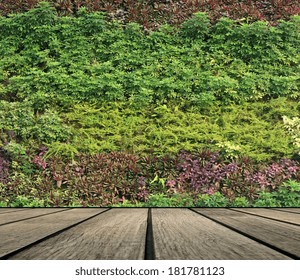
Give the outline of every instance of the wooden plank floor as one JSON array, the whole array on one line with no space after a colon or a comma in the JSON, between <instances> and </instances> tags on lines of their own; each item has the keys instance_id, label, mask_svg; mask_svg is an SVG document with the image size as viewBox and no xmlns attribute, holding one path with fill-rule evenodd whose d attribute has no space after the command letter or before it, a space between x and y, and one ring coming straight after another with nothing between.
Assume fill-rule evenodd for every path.
<instances>
[{"instance_id":1,"label":"wooden plank floor","mask_svg":"<svg viewBox=\"0 0 300 280\"><path fill-rule=\"evenodd\" d=\"M181 260L216 260L220 259L245 260L263 259L270 260L300 259L300 213L299 208L271 209L236 208L232 209L216 208L113 208L78 208L72 209L66 208L18 209L0 208L0 259L15 259L24 260L40 259L91 260L120 259L136 260L140 259Z\"/></svg>"}]
</instances>

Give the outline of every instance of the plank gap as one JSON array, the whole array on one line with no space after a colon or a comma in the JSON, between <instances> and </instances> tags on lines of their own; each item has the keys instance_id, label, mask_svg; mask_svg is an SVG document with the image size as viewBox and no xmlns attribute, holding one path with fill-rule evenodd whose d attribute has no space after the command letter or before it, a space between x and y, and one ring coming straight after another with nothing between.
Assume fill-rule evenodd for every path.
<instances>
[{"instance_id":1,"label":"plank gap","mask_svg":"<svg viewBox=\"0 0 300 280\"><path fill-rule=\"evenodd\" d=\"M14 212L18 212L16 211L20 212L26 210L30 210L27 208L23 209L17 208L0 208L0 215L3 214L11 213Z\"/></svg>"},{"instance_id":2,"label":"plank gap","mask_svg":"<svg viewBox=\"0 0 300 280\"><path fill-rule=\"evenodd\" d=\"M269 208L276 211L285 212L296 214L300 214L300 208L279 208L281 209L277 208Z\"/></svg>"},{"instance_id":3,"label":"plank gap","mask_svg":"<svg viewBox=\"0 0 300 280\"><path fill-rule=\"evenodd\" d=\"M35 216L31 216L24 218L13 220L2 223L0 223L0 227L1 226L9 224L18 222L31 219L34 218L45 216L61 212L71 210L71 208L67 209L63 209L59 210L57 208L57 211L43 214L39 214ZM6 214L12 213L10 212L6 212ZM48 208L51 209L51 210L56 208ZM20 212L19 210L18 212Z\"/></svg>"},{"instance_id":4,"label":"plank gap","mask_svg":"<svg viewBox=\"0 0 300 280\"><path fill-rule=\"evenodd\" d=\"M22 247L11 252L1 256L0 259L1 260L6 260L23 251L48 239L58 235L82 223L87 221L112 209L107 209L103 211L99 213L99 212L80 221L73 224L48 235L35 241L28 244Z\"/></svg>"},{"instance_id":5,"label":"plank gap","mask_svg":"<svg viewBox=\"0 0 300 280\"><path fill-rule=\"evenodd\" d=\"M234 227L220 221L203 213L201 213L191 208L188 209L204 217L217 223L218 224L223 226L252 240L269 248L273 250L289 257L293 259L298 260L299 258L300 257L296 255L271 244L268 243L242 231Z\"/></svg>"},{"instance_id":6,"label":"plank gap","mask_svg":"<svg viewBox=\"0 0 300 280\"><path fill-rule=\"evenodd\" d=\"M145 255L144 259L147 260L155 260L154 240L153 236L152 213L151 208L148 208L147 226L146 235L145 251Z\"/></svg>"},{"instance_id":7,"label":"plank gap","mask_svg":"<svg viewBox=\"0 0 300 280\"><path fill-rule=\"evenodd\" d=\"M300 226L298 223L296 223L280 219L276 218L269 217L262 214L259 214L246 211L242 209L238 209L238 210L236 209L230 208L228 209L236 212L240 212L246 214L247 214L258 217L267 219L275 221L284 223L297 226ZM289 213L291 213L290 211ZM295 214L294 212L293 214Z\"/></svg>"}]
</instances>

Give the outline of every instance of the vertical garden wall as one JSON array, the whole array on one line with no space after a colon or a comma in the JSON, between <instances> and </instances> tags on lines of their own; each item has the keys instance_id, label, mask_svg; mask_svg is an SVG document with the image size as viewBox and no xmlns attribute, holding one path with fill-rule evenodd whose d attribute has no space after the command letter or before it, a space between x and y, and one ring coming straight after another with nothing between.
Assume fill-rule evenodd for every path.
<instances>
[{"instance_id":1,"label":"vertical garden wall","mask_svg":"<svg viewBox=\"0 0 300 280\"><path fill-rule=\"evenodd\" d=\"M283 13L280 20L267 19L267 14L256 19L249 11L249 17L241 17L240 13L228 9L227 17L217 16L218 9L204 13L200 8L192 15L188 16L195 6L185 0L181 13L186 12L184 21L175 23L164 13L155 12L163 8L154 1L144 1L144 7L151 16L151 25L147 26L129 13L130 1L110 4L115 8L123 4L124 19L112 16L113 11L106 10L99 4L98 8L92 7L90 3L70 2L75 10L52 3L29 3L18 6L18 2L3 1L1 5L0 30L0 200L1 206L60 206L64 205L103 206L119 205L182 206L262 206L296 206L299 196L299 137L300 35L300 18L296 15L289 17ZM289 6L297 10L297 6L292 0ZM170 7L178 2L160 4ZM221 0L218 7L227 7ZM259 1L253 1L257 10Z\"/></svg>"}]
</instances>

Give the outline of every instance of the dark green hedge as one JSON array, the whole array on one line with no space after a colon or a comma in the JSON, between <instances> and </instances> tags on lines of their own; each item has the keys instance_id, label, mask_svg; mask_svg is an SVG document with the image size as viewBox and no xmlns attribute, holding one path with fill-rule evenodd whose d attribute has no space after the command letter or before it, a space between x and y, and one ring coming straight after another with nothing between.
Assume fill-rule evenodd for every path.
<instances>
[{"instance_id":1,"label":"dark green hedge","mask_svg":"<svg viewBox=\"0 0 300 280\"><path fill-rule=\"evenodd\" d=\"M106 21L103 13L87 13L80 9L79 17L57 17L50 6L44 2L40 7L23 14L14 15L8 18L0 17L0 97L9 101L30 101L35 110L43 111L54 104L64 107L75 101L99 102L126 101L134 102L138 106L153 104L175 103L184 106L204 107L218 100L221 104L238 103L246 101L267 100L271 98L284 97L299 99L300 73L299 68L300 54L299 50L300 40L299 30L300 26L300 17L295 15L290 22L283 21L276 27L269 27L265 22L245 23L241 25L229 19L224 18L214 25L211 25L206 14L198 13L191 19L185 22L177 32L167 25L145 36L138 24L132 23L125 26L119 23Z\"/></svg>"}]
</instances>

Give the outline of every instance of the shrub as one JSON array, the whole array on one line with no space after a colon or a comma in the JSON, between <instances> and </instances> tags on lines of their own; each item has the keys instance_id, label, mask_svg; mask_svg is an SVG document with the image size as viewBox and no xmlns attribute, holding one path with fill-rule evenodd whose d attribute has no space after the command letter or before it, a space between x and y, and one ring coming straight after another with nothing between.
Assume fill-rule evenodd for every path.
<instances>
[{"instance_id":1,"label":"shrub","mask_svg":"<svg viewBox=\"0 0 300 280\"><path fill-rule=\"evenodd\" d=\"M259 193L259 195L258 199L254 202L253 206L256 207L299 207L300 203L299 204L300 198L300 186L299 182L298 182L290 180L285 182L284 182L282 186L280 186L278 190L274 192L263 192Z\"/></svg>"},{"instance_id":2,"label":"shrub","mask_svg":"<svg viewBox=\"0 0 300 280\"><path fill-rule=\"evenodd\" d=\"M293 144L296 148L298 151L299 156L300 154L300 118L296 117L292 118L293 119L286 117L288 116L283 116L283 119L284 125L289 135L290 134L292 136L293 140Z\"/></svg>"},{"instance_id":3,"label":"shrub","mask_svg":"<svg viewBox=\"0 0 300 280\"><path fill-rule=\"evenodd\" d=\"M300 205L300 183L295 181L290 180L288 181L283 183L283 184L278 190L275 197L278 201L281 207L299 207Z\"/></svg>"},{"instance_id":4,"label":"shrub","mask_svg":"<svg viewBox=\"0 0 300 280\"><path fill-rule=\"evenodd\" d=\"M297 15L288 23L282 22L278 27L271 27L262 21L242 24L228 19L222 19L215 25L210 24L207 16L203 13L197 13L177 30L165 24L149 34L144 34L135 22L124 26L118 21L105 21L104 15L100 13L87 14L83 9L76 17L57 17L47 3L37 8L25 13L6 18L0 17L0 85L0 94L8 101L28 101L36 113L56 106L66 111L71 104L82 102L98 103L120 101L128 101L140 108L150 103L156 105L169 104L180 104L184 107L194 106L200 109L212 104L216 100L225 105L247 101L264 100L283 96L295 99L299 97L299 77L297 69L299 62L298 47L299 43Z\"/></svg>"},{"instance_id":5,"label":"shrub","mask_svg":"<svg viewBox=\"0 0 300 280\"><path fill-rule=\"evenodd\" d=\"M29 175L33 173L34 169L34 168L30 160L30 156L29 156L25 147L21 144L14 142L16 141L12 141L3 147L3 148L11 159L11 166L15 172L19 173L19 172L23 173L24 176Z\"/></svg>"},{"instance_id":6,"label":"shrub","mask_svg":"<svg viewBox=\"0 0 300 280\"><path fill-rule=\"evenodd\" d=\"M57 112L52 110L47 110L43 113L35 114L31 105L27 102L7 102L0 100L0 123L1 139L4 143L10 140L19 141L23 141L34 140L40 143L50 143L56 141L62 141L68 139L71 135L68 127L62 124L62 121Z\"/></svg>"},{"instance_id":7,"label":"shrub","mask_svg":"<svg viewBox=\"0 0 300 280\"><path fill-rule=\"evenodd\" d=\"M247 198L245 197L236 197L230 204L231 207L250 207L251 205Z\"/></svg>"},{"instance_id":8,"label":"shrub","mask_svg":"<svg viewBox=\"0 0 300 280\"><path fill-rule=\"evenodd\" d=\"M6 153L1 149L0 150L0 185L2 184L6 184L9 178L9 171L10 163L7 157L8 156L4 154Z\"/></svg>"},{"instance_id":9,"label":"shrub","mask_svg":"<svg viewBox=\"0 0 300 280\"><path fill-rule=\"evenodd\" d=\"M193 199L187 194L175 194L170 197L162 193L157 193L159 194L154 194L150 195L147 201L144 205L144 206L149 207L193 207L194 205Z\"/></svg>"},{"instance_id":10,"label":"shrub","mask_svg":"<svg viewBox=\"0 0 300 280\"><path fill-rule=\"evenodd\" d=\"M139 202L135 203L134 204L127 200L124 200L123 202L116 204L114 204L108 207L111 207L133 207L137 208L135 207L144 207L144 203Z\"/></svg>"},{"instance_id":11,"label":"shrub","mask_svg":"<svg viewBox=\"0 0 300 280\"><path fill-rule=\"evenodd\" d=\"M9 204L9 207L44 207L49 206L48 202L43 200L41 200L34 198L29 198L25 196L17 196L14 201Z\"/></svg>"},{"instance_id":12,"label":"shrub","mask_svg":"<svg viewBox=\"0 0 300 280\"><path fill-rule=\"evenodd\" d=\"M207 12L213 21L225 15L231 18L236 19L240 22L246 21L265 20L273 24L277 23L281 19L287 19L294 14L299 14L299 1L293 0L247 1L237 1L233 0L225 1L218 0L204 1L182 0L184 1L135 1L121 0L99 1L84 0L72 1L61 1L52 0L48 1L54 6L59 15L76 15L80 14L80 9L84 7L89 11L106 11L109 15L109 19L119 20L125 23L130 21L139 22L146 30L153 29L164 23L170 23L177 26L190 17L196 12ZM2 16L15 12L23 12L35 7L41 0L19 1L3 0L0 5L0 9Z\"/></svg>"},{"instance_id":13,"label":"shrub","mask_svg":"<svg viewBox=\"0 0 300 280\"><path fill-rule=\"evenodd\" d=\"M228 206L229 202L227 198L219 192L214 192L216 193L210 194L212 195L206 194L199 195L198 201L197 204L198 207L224 207Z\"/></svg>"},{"instance_id":14,"label":"shrub","mask_svg":"<svg viewBox=\"0 0 300 280\"><path fill-rule=\"evenodd\" d=\"M202 40L207 39L210 23L208 15L206 13L198 12L199 13L195 13L191 19L189 19L183 23L180 31L183 37L187 38L189 40L193 40L197 39L198 40Z\"/></svg>"},{"instance_id":15,"label":"shrub","mask_svg":"<svg viewBox=\"0 0 300 280\"><path fill-rule=\"evenodd\" d=\"M99 106L86 104L77 105L63 116L71 129L73 136L70 140L70 144L80 152L89 153L94 153L116 151L122 151L141 154L155 153L156 155L175 154L184 149L191 152L205 149L220 150L223 156L230 160L238 156L247 156L262 161L292 156L297 150L289 144L293 138L287 137L282 120L282 115L287 114L291 116L297 115L297 102L284 99L278 100L272 100L268 102L245 103L241 105L219 106L215 105L206 110L200 111L191 109L187 111L174 106L161 105L161 106L138 109L124 103L111 103Z\"/></svg>"},{"instance_id":16,"label":"shrub","mask_svg":"<svg viewBox=\"0 0 300 280\"><path fill-rule=\"evenodd\" d=\"M256 20L264 18L255 8L259 1L250 8L236 1L228 8L223 2L180 1L190 15L196 11L194 2L201 8L213 7L215 19L222 13L231 17L212 22L207 14L199 12L181 24L185 18L175 3L136 2L137 10L143 7L142 14L126 13L127 5L132 6L134 2L110 1L104 9L112 13L108 18L102 12L88 13L94 9L99 10L102 4L97 7L91 2L70 1L62 6L56 2L57 12L69 15L60 18L49 4L43 2L29 12L0 17L0 172L1 195L8 204L20 197L43 199L52 205L121 205L143 203L178 205L189 205L201 195L205 203L219 205L246 205L255 201L262 191L270 206L279 202L273 196L288 179L299 181L299 162L285 158L297 159L298 149L297 120L299 113L299 15L288 21L280 21L277 26ZM18 11L30 9L39 1L29 3L14 1ZM164 14L170 23L181 26L177 29L165 23ZM13 3L5 0L0 6L6 8ZM252 15L239 20L232 14L234 10L237 16ZM120 5L123 9L116 14L113 9ZM138 17L143 26L131 21ZM281 2L275 1L272 5L277 7ZM167 6L178 9L173 13ZM242 14L236 10L244 6ZM39 151L42 145L47 147Z\"/></svg>"},{"instance_id":17,"label":"shrub","mask_svg":"<svg viewBox=\"0 0 300 280\"><path fill-rule=\"evenodd\" d=\"M138 175L140 172L137 165L137 158L132 155L115 152L108 154L101 154L90 156L86 156L82 155L78 157L71 163L65 163L58 159L54 159L49 162L49 169L45 170L45 179L48 184L42 187L52 194L49 199L60 199L60 203L70 203L74 197L79 201L83 201L89 205L101 206L105 206L113 204L117 204L123 201L128 200L132 202L142 200L147 196L142 179ZM55 187L63 192L56 195L53 194L53 188ZM63 195L63 201L59 196Z\"/></svg>"},{"instance_id":18,"label":"shrub","mask_svg":"<svg viewBox=\"0 0 300 280\"><path fill-rule=\"evenodd\" d=\"M271 205L296 205L299 194L298 187L300 166L296 161L286 160L271 163L263 162L258 163L245 158L236 158L231 161L216 152L206 151L195 153L182 152L175 155L167 155L160 157L154 155L142 156L118 152L105 153L92 155L75 155L74 160L57 158L44 158L47 150L42 147L39 151L25 156L26 163L19 161L12 161L11 165L4 161L4 167L1 174L0 191L1 201L10 204L16 201L18 196L45 201L45 205L54 206L68 206L72 205L89 206L125 206L129 205L164 206L192 207L196 205L206 207L210 206L219 207L223 206L244 207L253 203Z\"/></svg>"}]
</instances>

